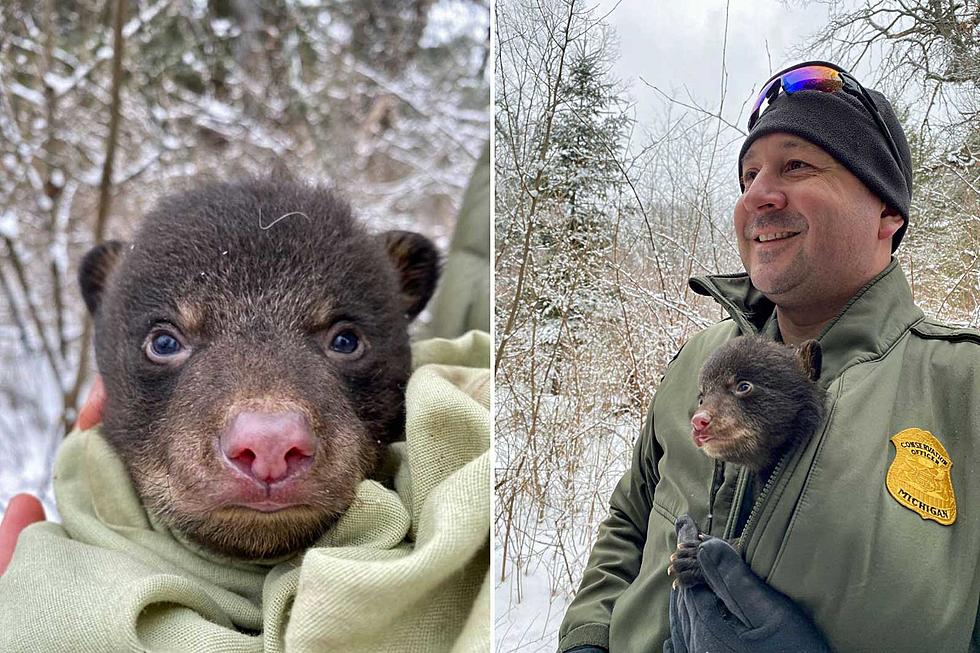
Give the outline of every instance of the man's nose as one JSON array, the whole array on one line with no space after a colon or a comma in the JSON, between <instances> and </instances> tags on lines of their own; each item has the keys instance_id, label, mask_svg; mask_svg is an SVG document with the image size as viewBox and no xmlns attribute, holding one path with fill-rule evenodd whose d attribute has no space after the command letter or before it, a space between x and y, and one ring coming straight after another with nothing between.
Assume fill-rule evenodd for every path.
<instances>
[{"instance_id":1,"label":"man's nose","mask_svg":"<svg viewBox=\"0 0 980 653\"><path fill-rule=\"evenodd\" d=\"M739 201L743 203L745 210L751 215L755 213L782 209L786 207L787 201L783 185L776 170L771 166L763 166L748 185Z\"/></svg>"}]
</instances>

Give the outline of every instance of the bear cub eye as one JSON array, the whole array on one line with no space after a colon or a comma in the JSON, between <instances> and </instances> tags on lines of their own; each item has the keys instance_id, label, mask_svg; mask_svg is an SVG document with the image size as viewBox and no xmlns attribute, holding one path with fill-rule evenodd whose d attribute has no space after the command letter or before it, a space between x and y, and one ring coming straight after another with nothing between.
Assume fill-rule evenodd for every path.
<instances>
[{"instance_id":1,"label":"bear cub eye","mask_svg":"<svg viewBox=\"0 0 980 653\"><path fill-rule=\"evenodd\" d=\"M151 331L144 343L144 352L147 358L152 362L160 364L175 364L184 360L189 352L177 335L169 330L157 328Z\"/></svg>"},{"instance_id":2,"label":"bear cub eye","mask_svg":"<svg viewBox=\"0 0 980 653\"><path fill-rule=\"evenodd\" d=\"M753 389L753 385L749 382L744 380L737 383L735 390L735 394L738 396L744 396L749 394Z\"/></svg>"},{"instance_id":3,"label":"bear cub eye","mask_svg":"<svg viewBox=\"0 0 980 653\"><path fill-rule=\"evenodd\" d=\"M181 348L180 343L171 335L165 333L155 336L151 343L151 346L154 353L160 356L168 356L173 355L179 352Z\"/></svg>"},{"instance_id":4,"label":"bear cub eye","mask_svg":"<svg viewBox=\"0 0 980 653\"><path fill-rule=\"evenodd\" d=\"M353 354L360 348L360 341L356 334L350 330L344 330L334 336L331 341L329 347L332 351L343 354Z\"/></svg>"}]
</instances>

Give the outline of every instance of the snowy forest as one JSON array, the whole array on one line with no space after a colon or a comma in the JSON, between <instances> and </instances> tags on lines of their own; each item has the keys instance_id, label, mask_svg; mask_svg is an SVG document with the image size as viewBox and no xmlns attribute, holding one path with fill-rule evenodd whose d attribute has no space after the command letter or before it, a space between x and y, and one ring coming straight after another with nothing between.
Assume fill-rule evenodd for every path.
<instances>
[{"instance_id":1,"label":"snowy forest","mask_svg":"<svg viewBox=\"0 0 980 653\"><path fill-rule=\"evenodd\" d=\"M725 57L716 62L721 95L708 104L646 87L643 101L662 100L656 121L638 124L635 102L612 71L618 55L616 35L604 13L580 0L496 1L495 130L496 433L495 578L496 651L554 651L563 611L578 584L613 488L630 464L632 446L668 361L694 332L724 317L719 307L688 289L689 276L742 270L731 232L731 213L738 194L736 156L744 136L750 98L726 96ZM874 71L861 82L885 93L900 112L913 152L915 187L909 232L897 255L910 280L917 303L929 314L951 323L976 327L980 320L980 6L976 1L826 2L829 17L792 53L771 53L792 62L819 58ZM758 83L783 66L759 71ZM728 36L719 25L718 41Z\"/></svg>"},{"instance_id":2,"label":"snowy forest","mask_svg":"<svg viewBox=\"0 0 980 653\"><path fill-rule=\"evenodd\" d=\"M488 137L491 72L489 0L367 0L362 2L293 0L262 3L251 0L131 0L63 2L13 0L0 5L0 344L0 512L12 494L25 491L40 495L52 514L48 481L55 448L71 426L95 371L91 350L92 326L77 288L77 264L90 246L110 238L124 238L160 196L207 179L229 179L276 170L335 187L376 230L411 227L446 247L465 187Z\"/></svg>"}]
</instances>

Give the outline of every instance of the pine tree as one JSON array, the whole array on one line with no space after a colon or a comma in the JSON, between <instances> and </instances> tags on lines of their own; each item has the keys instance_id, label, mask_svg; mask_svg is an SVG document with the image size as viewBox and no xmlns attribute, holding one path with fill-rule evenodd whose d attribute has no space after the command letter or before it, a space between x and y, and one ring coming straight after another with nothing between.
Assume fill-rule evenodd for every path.
<instances>
[{"instance_id":1,"label":"pine tree","mask_svg":"<svg viewBox=\"0 0 980 653\"><path fill-rule=\"evenodd\" d=\"M571 297L570 317L574 319L592 311L604 295L603 270L609 263L609 251L612 246L614 201L625 182L620 161L624 153L624 136L630 122L615 80L610 77L606 63L610 56L610 48L604 38L578 42L567 75L560 88L560 102L552 135L552 157L548 168L546 228L540 232L541 244L552 249L545 269L550 301L544 303L546 314L554 314L562 300Z\"/></svg>"}]
</instances>

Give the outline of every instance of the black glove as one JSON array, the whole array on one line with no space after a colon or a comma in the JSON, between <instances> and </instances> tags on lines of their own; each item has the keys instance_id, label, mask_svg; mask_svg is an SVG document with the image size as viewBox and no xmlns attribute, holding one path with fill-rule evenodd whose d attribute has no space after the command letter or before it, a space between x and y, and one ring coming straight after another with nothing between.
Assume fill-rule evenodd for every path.
<instances>
[{"instance_id":1,"label":"black glove","mask_svg":"<svg viewBox=\"0 0 980 653\"><path fill-rule=\"evenodd\" d=\"M789 651L796 653L830 653L831 649L819 631L807 616L791 599L772 588L754 574L735 549L721 538L708 537L697 545L697 558L705 582L672 589L670 599L670 623L671 637L664 645L664 653L779 653ZM679 544L698 542L697 526L689 515L683 515L675 524Z\"/></svg>"}]
</instances>

